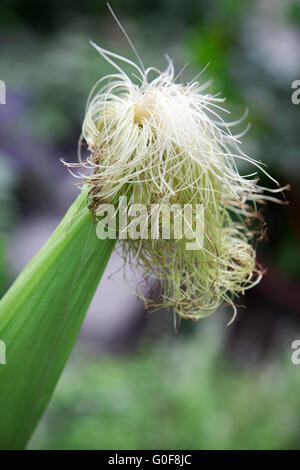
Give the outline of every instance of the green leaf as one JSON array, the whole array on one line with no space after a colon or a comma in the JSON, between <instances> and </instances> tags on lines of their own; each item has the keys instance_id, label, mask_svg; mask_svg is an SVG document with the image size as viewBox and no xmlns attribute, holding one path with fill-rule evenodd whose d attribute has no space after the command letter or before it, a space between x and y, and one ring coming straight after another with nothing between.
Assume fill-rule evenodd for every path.
<instances>
[{"instance_id":1,"label":"green leaf","mask_svg":"<svg viewBox=\"0 0 300 470\"><path fill-rule=\"evenodd\" d=\"M114 240L99 240L96 235L96 224L86 204L87 193L84 189L71 207L56 230L41 250L26 267L0 302L0 340L4 341L6 346L6 365L0 364L0 449L20 449L26 446L48 403L78 335L85 314L113 249Z\"/></svg>"}]
</instances>

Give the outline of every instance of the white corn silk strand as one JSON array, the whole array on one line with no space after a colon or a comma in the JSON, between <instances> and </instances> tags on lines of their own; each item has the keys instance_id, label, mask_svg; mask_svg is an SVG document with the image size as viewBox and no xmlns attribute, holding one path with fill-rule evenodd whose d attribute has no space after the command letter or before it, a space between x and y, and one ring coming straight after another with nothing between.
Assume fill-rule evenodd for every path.
<instances>
[{"instance_id":1,"label":"white corn silk strand","mask_svg":"<svg viewBox=\"0 0 300 470\"><path fill-rule=\"evenodd\" d=\"M70 168L78 165L81 169L79 176L89 183L93 208L99 201L111 203L117 207L120 196L126 196L129 204L143 204L150 208L151 204L180 204L181 208L188 204L203 204L205 209L204 216L204 245L202 250L187 251L184 240L141 239L121 241L125 258L129 260L135 259L134 266L142 267L146 277L161 280L162 292L157 299L144 299L146 304L155 307L172 307L175 314L181 317L196 319L212 314L221 303L230 304L235 312L234 297L256 284L262 276L261 270L257 267L253 245L254 233L249 227L258 216L256 205L274 197L263 195L264 188L258 186L256 173L243 177L237 170L237 161L242 159L267 174L260 164L243 153L239 145L239 136L234 136L230 131L231 125L240 123L226 123L218 113L225 110L222 106L223 98L205 92L206 84L201 86L196 81L183 85L175 82L173 63L168 59L168 67L163 73L153 68L145 69L122 57L105 50L93 44L99 53L116 68L117 72L101 79L94 87L87 105L82 134L89 148L90 156L78 164L67 164ZM118 63L125 63L134 69L135 78L131 79ZM287 188L278 188L269 192L276 192Z\"/></svg>"}]
</instances>

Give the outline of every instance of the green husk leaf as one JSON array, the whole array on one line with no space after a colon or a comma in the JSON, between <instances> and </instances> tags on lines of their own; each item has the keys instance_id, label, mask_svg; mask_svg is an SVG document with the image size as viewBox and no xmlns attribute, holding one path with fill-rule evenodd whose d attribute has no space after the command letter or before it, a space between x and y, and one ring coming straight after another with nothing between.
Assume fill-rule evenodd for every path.
<instances>
[{"instance_id":1,"label":"green husk leaf","mask_svg":"<svg viewBox=\"0 0 300 470\"><path fill-rule=\"evenodd\" d=\"M88 307L113 249L114 240L99 240L96 235L96 226L92 215L86 206L87 191L85 188L70 208L56 230L41 250L26 267L0 302L0 339L6 343L6 365L0 365L0 449L21 449L26 446L48 403L72 349Z\"/></svg>"}]
</instances>

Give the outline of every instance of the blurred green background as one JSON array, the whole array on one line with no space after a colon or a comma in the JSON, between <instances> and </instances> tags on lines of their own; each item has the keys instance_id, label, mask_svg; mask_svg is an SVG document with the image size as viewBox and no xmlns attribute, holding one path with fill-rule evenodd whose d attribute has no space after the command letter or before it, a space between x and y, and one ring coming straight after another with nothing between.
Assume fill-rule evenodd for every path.
<instances>
[{"instance_id":1,"label":"blurred green background","mask_svg":"<svg viewBox=\"0 0 300 470\"><path fill-rule=\"evenodd\" d=\"M291 102L291 83L300 78L300 5L298 1L261 0L257 1L221 0L111 0L111 5L133 41L145 64L164 68L166 53L173 58L177 71L190 62L182 77L188 81L210 62L200 81L213 80L210 90L228 97L226 105L231 112L230 120L241 118L247 106L252 127L244 139L245 152L268 165L268 171L283 184L292 184L288 207L270 203L263 213L269 227L266 240L258 248L258 259L268 270L263 281L240 300L239 314L233 325L225 328L231 313L224 309L208 319L195 323L183 322L178 335L174 333L170 316L165 312L158 312L148 318L141 305L106 276L92 305L75 349L57 388L49 408L29 447L36 449L300 449L300 367L291 362L291 343L300 337L300 159L300 107ZM90 39L115 52L133 59L132 51L103 1L39 1L2 0L0 8L0 77L7 85L7 105L0 105L0 290L3 294L26 263L48 237L77 193L74 181L59 161L60 156L72 162L77 159L77 143L89 90L99 77L112 70L88 43ZM262 185L270 185L262 176Z\"/></svg>"}]
</instances>

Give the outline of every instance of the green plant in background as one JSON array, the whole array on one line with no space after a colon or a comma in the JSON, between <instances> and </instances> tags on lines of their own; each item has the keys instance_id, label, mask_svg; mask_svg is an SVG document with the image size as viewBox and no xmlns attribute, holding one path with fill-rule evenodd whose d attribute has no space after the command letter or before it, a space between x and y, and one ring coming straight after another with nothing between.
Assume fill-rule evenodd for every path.
<instances>
[{"instance_id":1,"label":"green plant in background","mask_svg":"<svg viewBox=\"0 0 300 470\"><path fill-rule=\"evenodd\" d=\"M266 359L259 367L254 366L250 357L234 361L226 356L226 333L223 327L225 319L222 314L195 325L194 333L188 337L162 338L153 344L142 342L134 353L110 356L95 354L79 345L72 356L60 381L47 412L29 445L30 449L299 449L300 435L300 397L298 392L300 385L299 366L294 366L290 360L290 348L287 341L284 355ZM244 354L249 355L249 348L245 348Z\"/></svg>"}]
</instances>

